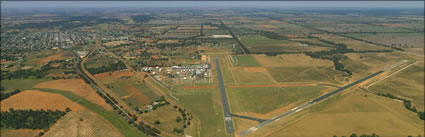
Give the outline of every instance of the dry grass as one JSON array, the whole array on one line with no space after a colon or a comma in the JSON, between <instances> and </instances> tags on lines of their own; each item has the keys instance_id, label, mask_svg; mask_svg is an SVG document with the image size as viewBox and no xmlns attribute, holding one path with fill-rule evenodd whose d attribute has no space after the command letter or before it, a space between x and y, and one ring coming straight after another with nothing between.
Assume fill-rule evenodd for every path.
<instances>
[{"instance_id":1,"label":"dry grass","mask_svg":"<svg viewBox=\"0 0 425 137\"><path fill-rule=\"evenodd\" d=\"M134 97L136 100L142 104L149 104L152 100L148 97L143 94L143 93L133 86L132 85L128 85L123 88L127 91L128 91L129 95L130 96Z\"/></svg>"},{"instance_id":2,"label":"dry grass","mask_svg":"<svg viewBox=\"0 0 425 137\"><path fill-rule=\"evenodd\" d=\"M420 120L415 113L409 111L399 102L383 97L358 91L350 93L332 102L325 102L319 106L314 106L311 113L301 118L292 117L298 120L290 122L284 120L278 121L280 125L271 132L266 132L265 136L275 137L280 136L303 137L309 136L322 137L327 137L335 135L339 136L344 135L346 136L352 133L363 134L368 134L375 133L381 136L389 136L389 137L414 135L415 136L424 134L424 126L423 121ZM306 130L304 129L308 129L308 132L301 132ZM263 129L260 134L265 133Z\"/></svg>"},{"instance_id":3,"label":"dry grass","mask_svg":"<svg viewBox=\"0 0 425 137\"><path fill-rule=\"evenodd\" d=\"M1 130L1 137L33 137L38 135L42 130L23 129L4 129L6 130Z\"/></svg>"},{"instance_id":4,"label":"dry grass","mask_svg":"<svg viewBox=\"0 0 425 137\"><path fill-rule=\"evenodd\" d=\"M288 54L286 55L270 56L262 55L258 55L254 56L257 61L258 62L264 67L319 67L317 66L326 67L324 66L329 67L333 66L333 64L331 61L319 59L313 59L310 57L306 55L302 54Z\"/></svg>"},{"instance_id":5,"label":"dry grass","mask_svg":"<svg viewBox=\"0 0 425 137\"><path fill-rule=\"evenodd\" d=\"M37 88L46 88L60 90L69 91L75 94L85 98L88 100L101 106L108 110L112 110L111 106L106 103L94 90L81 79L59 79L61 80L57 80L45 82L39 84L34 87Z\"/></svg>"},{"instance_id":6,"label":"dry grass","mask_svg":"<svg viewBox=\"0 0 425 137\"><path fill-rule=\"evenodd\" d=\"M42 109L47 110L60 110L64 111L68 106L72 111L80 111L85 110L85 108L61 95L58 94L42 92L37 90L25 90L1 102L1 111L6 111L10 109L8 108L12 108L16 110L21 109L29 109L38 110Z\"/></svg>"},{"instance_id":7,"label":"dry grass","mask_svg":"<svg viewBox=\"0 0 425 137\"><path fill-rule=\"evenodd\" d=\"M119 131L108 122L92 112L85 111L83 112L71 112L66 115L51 127L49 131L43 136L46 137L99 137L106 137L104 136L113 137L120 137L122 136Z\"/></svg>"}]
</instances>

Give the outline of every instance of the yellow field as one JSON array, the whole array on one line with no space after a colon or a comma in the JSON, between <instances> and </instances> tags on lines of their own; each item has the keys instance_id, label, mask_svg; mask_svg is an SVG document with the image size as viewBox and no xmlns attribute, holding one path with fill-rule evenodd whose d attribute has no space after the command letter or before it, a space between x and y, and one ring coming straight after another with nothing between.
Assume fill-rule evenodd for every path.
<instances>
[{"instance_id":1,"label":"yellow field","mask_svg":"<svg viewBox=\"0 0 425 137\"><path fill-rule=\"evenodd\" d=\"M176 121L177 116L183 119L180 113L177 109L175 109L170 105L167 105L159 107L156 110L142 114L142 118L146 120L153 125L156 125L153 123L157 120L161 122L159 123L161 124L154 126L160 129L168 132L173 133L174 129L175 128L179 129L183 129L183 120L178 123Z\"/></svg>"},{"instance_id":2,"label":"yellow field","mask_svg":"<svg viewBox=\"0 0 425 137\"><path fill-rule=\"evenodd\" d=\"M373 92L378 93L389 93L393 95L412 100L412 102L417 109L421 111L424 111L424 63L422 62L418 62L418 63L405 69L370 87L368 89Z\"/></svg>"},{"instance_id":3,"label":"yellow field","mask_svg":"<svg viewBox=\"0 0 425 137\"><path fill-rule=\"evenodd\" d=\"M23 129L4 129L3 131L3 129L0 131L1 137L33 137L38 135L42 130Z\"/></svg>"},{"instance_id":4,"label":"yellow field","mask_svg":"<svg viewBox=\"0 0 425 137\"><path fill-rule=\"evenodd\" d=\"M68 91L85 98L90 101L99 105L105 108L105 109L112 110L112 107L105 102L94 90L81 79L59 79L61 80L56 80L44 82L39 84L34 87L37 88L45 88L61 90Z\"/></svg>"},{"instance_id":5,"label":"yellow field","mask_svg":"<svg viewBox=\"0 0 425 137\"><path fill-rule=\"evenodd\" d=\"M73 111L79 111L86 110L85 108L74 102L59 94L42 92L37 90L25 90L23 91L10 97L5 100L1 101L1 111L6 111L10 109L8 108L12 108L16 110L21 109L29 109L38 110L42 109L47 110L60 110L64 111L68 107Z\"/></svg>"},{"instance_id":6,"label":"yellow field","mask_svg":"<svg viewBox=\"0 0 425 137\"><path fill-rule=\"evenodd\" d=\"M422 120L420 120L416 114L406 109L401 102L395 101L387 98L356 90L344 95L339 95L323 102L304 111L301 111L300 115L295 115L266 127L262 130L258 130L253 136L260 136L279 137L283 136L300 137L308 137L312 136L317 137L327 137L335 135L340 136L348 136L353 133L360 134L368 134L375 133L380 136L397 137L412 135L424 135L424 124Z\"/></svg>"},{"instance_id":7,"label":"yellow field","mask_svg":"<svg viewBox=\"0 0 425 137\"><path fill-rule=\"evenodd\" d=\"M63 136L70 137L98 137L102 136L115 137L122 137L118 129L114 127L108 122L101 118L93 112L86 111L81 112L71 112L67 114L50 128L50 130L43 137L65 137Z\"/></svg>"}]
</instances>

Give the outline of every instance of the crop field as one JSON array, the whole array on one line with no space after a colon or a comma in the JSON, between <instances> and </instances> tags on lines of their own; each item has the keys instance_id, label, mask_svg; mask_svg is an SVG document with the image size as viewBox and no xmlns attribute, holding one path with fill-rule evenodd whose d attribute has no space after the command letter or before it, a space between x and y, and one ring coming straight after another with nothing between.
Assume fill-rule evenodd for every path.
<instances>
[{"instance_id":1,"label":"crop field","mask_svg":"<svg viewBox=\"0 0 425 137\"><path fill-rule=\"evenodd\" d=\"M327 100L320 105L312 107L309 114L302 117L296 117L294 121L290 122L279 122L279 127L271 132L268 132L264 135L270 137L284 136L303 137L308 136L327 137L335 135L340 136L348 136L353 133L362 134L368 134L375 133L380 136L406 136L411 135L415 136L420 135L424 136L424 128L423 121L419 120L416 114L408 110L399 102L372 94L361 92L353 92L343 96L339 96L330 100ZM309 129L309 132L299 132L303 129Z\"/></svg>"},{"instance_id":2,"label":"crop field","mask_svg":"<svg viewBox=\"0 0 425 137\"><path fill-rule=\"evenodd\" d=\"M155 94L152 88L143 83L142 82L142 81L137 79L136 75L131 72L129 71L131 70L124 70L126 71L104 72L106 73L95 74L95 78L101 81L107 87L111 90L117 95L121 97L124 101L134 107L138 107L146 105L153 101L160 99L158 95Z\"/></svg>"},{"instance_id":3,"label":"crop field","mask_svg":"<svg viewBox=\"0 0 425 137\"><path fill-rule=\"evenodd\" d=\"M36 88L44 88L60 90L69 91L86 99L91 101L96 104L101 106L108 110L112 110L111 106L104 101L96 92L95 90L94 90L81 79L65 79L61 80L55 80L41 83L33 87Z\"/></svg>"},{"instance_id":4,"label":"crop field","mask_svg":"<svg viewBox=\"0 0 425 137\"><path fill-rule=\"evenodd\" d=\"M236 56L229 56L230 60L231 60L233 65L239 67L260 67L260 66L253 56L249 55L240 55Z\"/></svg>"},{"instance_id":5,"label":"crop field","mask_svg":"<svg viewBox=\"0 0 425 137\"><path fill-rule=\"evenodd\" d=\"M180 101L181 105L187 109L200 119L200 132L202 136L213 137L222 136L220 137L232 136L225 133L224 125L224 121L221 103L218 89L188 89L175 94L174 95L181 100Z\"/></svg>"},{"instance_id":6,"label":"crop field","mask_svg":"<svg viewBox=\"0 0 425 137\"><path fill-rule=\"evenodd\" d=\"M71 92L64 91L60 90L46 89L39 89L44 92L51 93L59 94L63 96L72 101L73 101L74 104L84 106L84 108L93 112L100 116L104 119L108 121L109 123L120 131L120 133L127 137L141 136L141 137L145 136L145 134L128 124L128 122L118 115L115 111L111 111L104 109L104 108L85 99L80 96L76 95Z\"/></svg>"},{"instance_id":7,"label":"crop field","mask_svg":"<svg viewBox=\"0 0 425 137\"><path fill-rule=\"evenodd\" d=\"M74 137L84 136L89 137L103 136L114 137L120 137L124 136L119 132L119 130L114 127L108 122L95 113L88 111L76 112L72 111L61 119L51 127L49 131L45 133L44 137L57 137L61 136Z\"/></svg>"},{"instance_id":8,"label":"crop field","mask_svg":"<svg viewBox=\"0 0 425 137\"><path fill-rule=\"evenodd\" d=\"M75 103L63 96L59 94L49 93L42 92L37 90L25 90L13 96L12 96L1 102L1 109L2 111L6 111L10 108L12 108L16 110L21 109L29 109L38 110L42 109L47 110L60 110L64 111L68 106L72 111L80 111L85 110L85 108Z\"/></svg>"},{"instance_id":9,"label":"crop field","mask_svg":"<svg viewBox=\"0 0 425 137\"><path fill-rule=\"evenodd\" d=\"M270 87L266 88L232 88L228 89L228 93L231 106L232 112L237 113L241 113L250 112L264 114L285 106L290 104L297 105L304 103L313 98L319 96L324 88L320 87Z\"/></svg>"},{"instance_id":10,"label":"crop field","mask_svg":"<svg viewBox=\"0 0 425 137\"><path fill-rule=\"evenodd\" d=\"M368 88L371 91L377 93L389 93L393 95L402 97L403 98L411 99L413 104L418 110L423 111L424 111L424 90L423 86L424 80L424 62L420 62L416 64L404 70L403 70L396 74Z\"/></svg>"}]
</instances>

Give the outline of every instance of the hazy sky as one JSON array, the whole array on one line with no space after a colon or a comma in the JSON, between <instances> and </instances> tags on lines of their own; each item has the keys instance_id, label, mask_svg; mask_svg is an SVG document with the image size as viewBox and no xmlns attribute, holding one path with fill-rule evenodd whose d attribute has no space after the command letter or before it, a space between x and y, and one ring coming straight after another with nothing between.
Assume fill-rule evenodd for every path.
<instances>
[{"instance_id":1,"label":"hazy sky","mask_svg":"<svg viewBox=\"0 0 425 137\"><path fill-rule=\"evenodd\" d=\"M141 7L139 8L148 7L315 7L320 8L331 7L335 7L368 8L424 8L424 1L268 1L264 2L256 1L193 1L128 1L121 2L117 1L29 1L25 2L9 1L1 1L1 8L43 8L54 7L58 8L63 7L68 7L91 8L95 7L99 8L106 7Z\"/></svg>"}]
</instances>

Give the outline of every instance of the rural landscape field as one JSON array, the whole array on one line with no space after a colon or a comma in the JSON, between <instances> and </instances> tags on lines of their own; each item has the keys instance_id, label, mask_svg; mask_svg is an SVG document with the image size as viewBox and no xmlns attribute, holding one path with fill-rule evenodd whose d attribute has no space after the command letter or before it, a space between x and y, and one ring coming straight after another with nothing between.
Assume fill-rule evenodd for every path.
<instances>
[{"instance_id":1,"label":"rural landscape field","mask_svg":"<svg viewBox=\"0 0 425 137\"><path fill-rule=\"evenodd\" d=\"M318 7L301 6L309 2L268 2L269 5L256 2L229 2L238 6L227 5L223 2L200 2L196 4L181 2L107 2L97 5L91 2L33 2L25 7L20 6L23 2L2 2L1 15L1 137L242 137L425 137L424 44L424 2L391 2L385 8L385 3L375 2L355 3L335 2L337 6L346 8L326 8L330 2L316 2Z\"/></svg>"}]
</instances>

